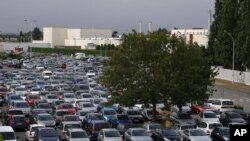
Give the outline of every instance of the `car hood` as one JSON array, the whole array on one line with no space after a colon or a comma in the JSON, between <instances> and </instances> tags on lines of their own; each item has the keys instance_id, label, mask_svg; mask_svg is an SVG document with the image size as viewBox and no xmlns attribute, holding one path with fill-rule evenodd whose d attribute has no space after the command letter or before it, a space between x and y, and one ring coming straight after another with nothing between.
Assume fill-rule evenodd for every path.
<instances>
[{"instance_id":1,"label":"car hood","mask_svg":"<svg viewBox=\"0 0 250 141\"><path fill-rule=\"evenodd\" d=\"M151 137L145 136L138 136L136 137L132 137L132 140L135 141L152 141Z\"/></svg>"},{"instance_id":2,"label":"car hood","mask_svg":"<svg viewBox=\"0 0 250 141\"><path fill-rule=\"evenodd\" d=\"M122 141L122 138L120 137L106 137L105 139L109 141Z\"/></svg>"},{"instance_id":3,"label":"car hood","mask_svg":"<svg viewBox=\"0 0 250 141\"><path fill-rule=\"evenodd\" d=\"M58 141L59 140L58 137L48 137L40 139L40 141Z\"/></svg>"},{"instance_id":4,"label":"car hood","mask_svg":"<svg viewBox=\"0 0 250 141\"><path fill-rule=\"evenodd\" d=\"M193 141L211 141L211 139L207 136L190 136L190 139Z\"/></svg>"},{"instance_id":5,"label":"car hood","mask_svg":"<svg viewBox=\"0 0 250 141\"><path fill-rule=\"evenodd\" d=\"M89 138L70 138L69 141L90 141Z\"/></svg>"},{"instance_id":6,"label":"car hood","mask_svg":"<svg viewBox=\"0 0 250 141\"><path fill-rule=\"evenodd\" d=\"M206 122L219 122L219 119L217 118L204 118L203 120Z\"/></svg>"},{"instance_id":7,"label":"car hood","mask_svg":"<svg viewBox=\"0 0 250 141\"><path fill-rule=\"evenodd\" d=\"M195 124L195 121L192 119L181 119L179 120L181 124L182 123L193 124Z\"/></svg>"}]
</instances>

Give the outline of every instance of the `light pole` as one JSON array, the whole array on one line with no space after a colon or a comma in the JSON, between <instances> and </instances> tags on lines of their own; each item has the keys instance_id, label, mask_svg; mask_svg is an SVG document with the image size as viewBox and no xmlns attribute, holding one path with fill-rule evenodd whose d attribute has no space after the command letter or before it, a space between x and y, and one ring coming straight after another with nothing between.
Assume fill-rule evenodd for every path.
<instances>
[{"instance_id":1,"label":"light pole","mask_svg":"<svg viewBox=\"0 0 250 141\"><path fill-rule=\"evenodd\" d=\"M234 67L235 63L234 65L235 59L235 53L234 52L235 48L235 44L233 36L225 30L224 29L224 33L225 33L232 39L233 45L233 52L232 63L233 77L232 83L234 84Z\"/></svg>"},{"instance_id":2,"label":"light pole","mask_svg":"<svg viewBox=\"0 0 250 141\"><path fill-rule=\"evenodd\" d=\"M32 20L31 22L31 26L30 37L30 41L32 44L33 38L33 32L32 34L33 30L33 26L35 26L32 24L36 23L36 20ZM31 58L32 50L32 46L30 46L30 56ZM23 21L28 22L28 20L25 20Z\"/></svg>"}]
</instances>

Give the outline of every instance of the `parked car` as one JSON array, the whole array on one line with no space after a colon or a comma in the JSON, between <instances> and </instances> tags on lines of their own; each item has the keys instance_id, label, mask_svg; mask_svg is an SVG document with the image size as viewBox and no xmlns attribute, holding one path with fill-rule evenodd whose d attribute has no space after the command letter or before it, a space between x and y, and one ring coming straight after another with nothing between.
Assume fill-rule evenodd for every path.
<instances>
[{"instance_id":1,"label":"parked car","mask_svg":"<svg viewBox=\"0 0 250 141\"><path fill-rule=\"evenodd\" d=\"M33 124L29 125L29 126L26 131L25 133L25 137L27 141L33 141L34 137L35 130L38 128L41 128L46 127L42 124Z\"/></svg>"},{"instance_id":2,"label":"parked car","mask_svg":"<svg viewBox=\"0 0 250 141\"><path fill-rule=\"evenodd\" d=\"M55 125L56 124L54 119L51 114L45 113L40 113L42 114L38 114L35 118L35 122L38 124L43 124L47 127L54 127Z\"/></svg>"},{"instance_id":3,"label":"parked car","mask_svg":"<svg viewBox=\"0 0 250 141\"><path fill-rule=\"evenodd\" d=\"M213 122L219 122L219 119L216 114L212 111L203 111L201 112L200 112L198 120L197 118L198 122L204 121Z\"/></svg>"},{"instance_id":4,"label":"parked car","mask_svg":"<svg viewBox=\"0 0 250 141\"><path fill-rule=\"evenodd\" d=\"M180 136L179 132L174 129L170 128L168 129L163 129L159 131L153 131L151 134L151 138L152 136L153 141L182 141L182 137Z\"/></svg>"},{"instance_id":5,"label":"parked car","mask_svg":"<svg viewBox=\"0 0 250 141\"><path fill-rule=\"evenodd\" d=\"M80 122L74 122L70 121L72 122L67 121L63 121L65 122L62 122L58 125L56 129L57 129L57 133L59 136L60 140L62 140L66 139L66 135L65 134L68 129L79 128L81 128L81 124L78 123Z\"/></svg>"},{"instance_id":6,"label":"parked car","mask_svg":"<svg viewBox=\"0 0 250 141\"><path fill-rule=\"evenodd\" d=\"M123 141L123 140L118 130L113 128L109 128L107 129L101 129L98 136L98 141L111 141L109 140L116 141Z\"/></svg>"},{"instance_id":7,"label":"parked car","mask_svg":"<svg viewBox=\"0 0 250 141\"><path fill-rule=\"evenodd\" d=\"M116 128L121 134L124 138L124 136L126 131L130 128L136 128L140 127L136 124L132 123L119 123Z\"/></svg>"},{"instance_id":8,"label":"parked car","mask_svg":"<svg viewBox=\"0 0 250 141\"><path fill-rule=\"evenodd\" d=\"M17 141L17 138L15 133L12 127L10 126L1 126L0 131L0 135L4 141Z\"/></svg>"},{"instance_id":9,"label":"parked car","mask_svg":"<svg viewBox=\"0 0 250 141\"><path fill-rule=\"evenodd\" d=\"M59 141L59 138L57 133L55 129L51 127L45 127L43 128L39 128L35 130L34 137L34 141Z\"/></svg>"},{"instance_id":10,"label":"parked car","mask_svg":"<svg viewBox=\"0 0 250 141\"><path fill-rule=\"evenodd\" d=\"M12 115L7 121L7 125L11 126L13 129L25 129L27 128L29 123L28 124L28 120L27 122L24 115Z\"/></svg>"},{"instance_id":11,"label":"parked car","mask_svg":"<svg viewBox=\"0 0 250 141\"><path fill-rule=\"evenodd\" d=\"M214 129L211 134L211 137L213 141L229 141L230 139L230 131L229 127L218 127Z\"/></svg>"},{"instance_id":12,"label":"parked car","mask_svg":"<svg viewBox=\"0 0 250 141\"><path fill-rule=\"evenodd\" d=\"M220 122L221 122L223 126L229 126L231 124L236 124L234 123L238 124L236 123L241 124L247 124L246 120L238 113L233 112L229 111L225 111L227 112L223 112L220 117Z\"/></svg>"},{"instance_id":13,"label":"parked car","mask_svg":"<svg viewBox=\"0 0 250 141\"><path fill-rule=\"evenodd\" d=\"M185 129L182 133L181 131L181 135L184 141L212 141L210 137L208 136L207 135L203 130L199 129L190 129L186 130Z\"/></svg>"},{"instance_id":14,"label":"parked car","mask_svg":"<svg viewBox=\"0 0 250 141\"><path fill-rule=\"evenodd\" d=\"M101 129L110 128L110 124L108 122L104 121L93 121L93 122L89 124L86 130L87 130L88 135L89 135L91 140L97 140L98 136L99 133Z\"/></svg>"},{"instance_id":15,"label":"parked car","mask_svg":"<svg viewBox=\"0 0 250 141\"><path fill-rule=\"evenodd\" d=\"M218 127L222 127L222 124L219 122L212 122L206 121L208 122L202 121L204 122L200 122L197 126L197 128L202 129L204 132L205 130L205 134L206 132L209 136L210 135L214 128Z\"/></svg>"},{"instance_id":16,"label":"parked car","mask_svg":"<svg viewBox=\"0 0 250 141\"><path fill-rule=\"evenodd\" d=\"M109 122L111 120L115 118L116 118L117 113L116 112L113 108L103 108L101 111L102 115L104 120Z\"/></svg>"},{"instance_id":17,"label":"parked car","mask_svg":"<svg viewBox=\"0 0 250 141\"><path fill-rule=\"evenodd\" d=\"M157 123L147 123L143 125L143 128L149 133L153 132L154 131L159 131L163 129L161 128L163 128L161 124Z\"/></svg>"},{"instance_id":18,"label":"parked car","mask_svg":"<svg viewBox=\"0 0 250 141\"><path fill-rule=\"evenodd\" d=\"M186 123L191 124L195 124L195 120L192 118L191 117L189 112L174 112L170 114L170 118L173 123L180 124Z\"/></svg>"},{"instance_id":19,"label":"parked car","mask_svg":"<svg viewBox=\"0 0 250 141\"><path fill-rule=\"evenodd\" d=\"M195 104L192 104L191 106L191 110L193 113L197 113L197 114L204 111L205 110L211 109L210 105L207 103L199 103Z\"/></svg>"},{"instance_id":20,"label":"parked car","mask_svg":"<svg viewBox=\"0 0 250 141\"><path fill-rule=\"evenodd\" d=\"M65 134L65 141L90 141L88 135L85 130L84 130L80 128L70 128L72 129L68 129Z\"/></svg>"},{"instance_id":21,"label":"parked car","mask_svg":"<svg viewBox=\"0 0 250 141\"><path fill-rule=\"evenodd\" d=\"M125 110L124 113L124 114L128 115L129 119L133 121L131 122L138 123L143 123L144 121L144 119L139 110L127 109L129 110Z\"/></svg>"},{"instance_id":22,"label":"parked car","mask_svg":"<svg viewBox=\"0 0 250 141\"><path fill-rule=\"evenodd\" d=\"M153 141L149 134L145 129L141 128L130 128L126 131L125 135L125 139L123 140L128 141L143 141L141 140L146 141Z\"/></svg>"},{"instance_id":23,"label":"parked car","mask_svg":"<svg viewBox=\"0 0 250 141\"><path fill-rule=\"evenodd\" d=\"M221 111L219 112L229 111L233 109L234 109L235 106L233 101L229 99L217 99L213 100L211 107L216 110Z\"/></svg>"},{"instance_id":24,"label":"parked car","mask_svg":"<svg viewBox=\"0 0 250 141\"><path fill-rule=\"evenodd\" d=\"M153 110L151 109L143 109L142 114L142 115L144 118L144 119L148 121L152 121L153 115ZM155 112L156 116L155 118L157 119L154 119L158 122L161 122L162 121L162 117L157 110L156 112L155 110L156 114Z\"/></svg>"}]
</instances>

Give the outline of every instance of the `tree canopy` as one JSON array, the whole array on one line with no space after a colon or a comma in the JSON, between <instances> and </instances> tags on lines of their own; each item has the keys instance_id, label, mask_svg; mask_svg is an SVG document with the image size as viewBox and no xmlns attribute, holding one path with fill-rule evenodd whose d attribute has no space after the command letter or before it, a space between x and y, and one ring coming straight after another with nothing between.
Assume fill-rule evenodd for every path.
<instances>
[{"instance_id":1,"label":"tree canopy","mask_svg":"<svg viewBox=\"0 0 250 141\"><path fill-rule=\"evenodd\" d=\"M179 106L183 105L187 102L196 101L202 101L208 98L212 92L209 86L213 84L214 70L211 69L209 61L205 56L202 48L197 45L187 45L184 40L185 39L174 37L176 36L171 37L168 31L164 30L159 30L154 32L150 32L146 34L138 33L134 31L124 36L124 39L122 44L109 60L105 62L105 68L101 80L102 84L108 88L112 96L111 101L128 106L132 106L137 102L141 102L145 104L153 104L153 111L155 112L157 102L162 101L170 100Z\"/></svg>"}]
</instances>

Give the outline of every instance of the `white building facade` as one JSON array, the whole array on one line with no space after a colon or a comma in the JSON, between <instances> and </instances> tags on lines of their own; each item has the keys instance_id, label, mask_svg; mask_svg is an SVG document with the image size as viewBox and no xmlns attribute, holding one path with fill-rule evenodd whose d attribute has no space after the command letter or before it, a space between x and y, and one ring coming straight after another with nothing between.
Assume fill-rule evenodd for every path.
<instances>
[{"instance_id":1,"label":"white building facade","mask_svg":"<svg viewBox=\"0 0 250 141\"><path fill-rule=\"evenodd\" d=\"M208 41L208 29L175 29L171 30L171 35L180 36L184 37L184 39L185 39L187 43L192 44L196 42L198 45L207 47Z\"/></svg>"},{"instance_id":2,"label":"white building facade","mask_svg":"<svg viewBox=\"0 0 250 141\"><path fill-rule=\"evenodd\" d=\"M49 44L51 48L58 47L68 47L66 48L75 47L79 47L82 49L94 49L93 46L104 44L113 44L117 46L121 44L121 38L112 38L112 35L113 31L109 29L72 29L64 28L50 27L47 27L43 28L43 41L40 41L41 43L45 43ZM40 42L38 41L33 41L37 43Z\"/></svg>"}]
</instances>

